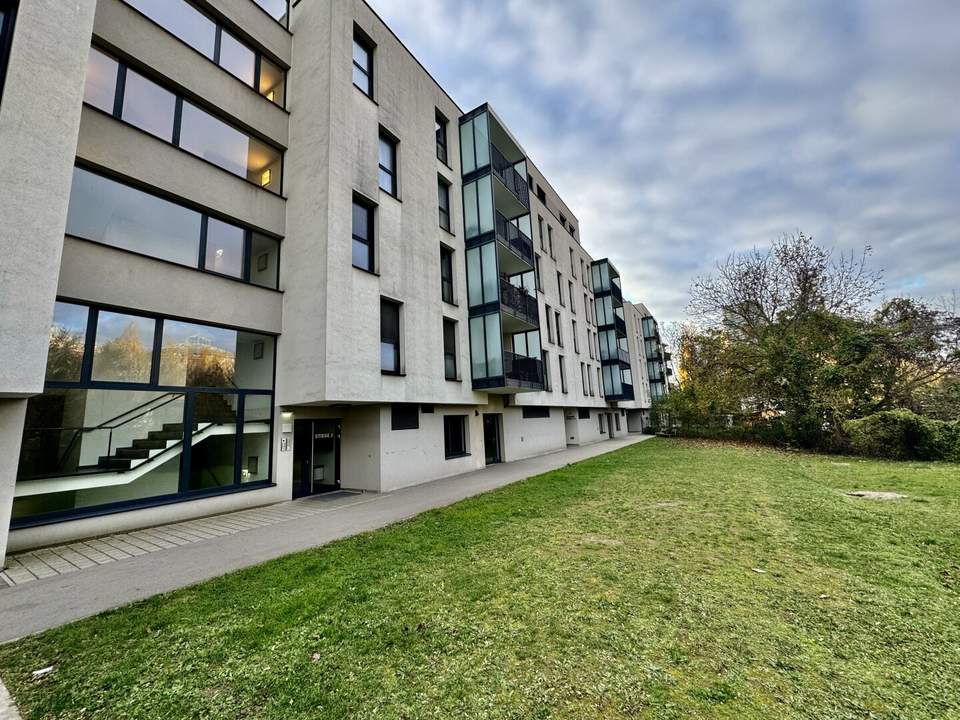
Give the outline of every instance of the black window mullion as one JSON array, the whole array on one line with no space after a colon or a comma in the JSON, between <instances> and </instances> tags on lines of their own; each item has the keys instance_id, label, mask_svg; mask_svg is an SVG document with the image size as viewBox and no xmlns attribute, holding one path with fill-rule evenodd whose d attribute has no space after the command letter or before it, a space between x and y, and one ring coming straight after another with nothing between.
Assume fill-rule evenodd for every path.
<instances>
[{"instance_id":1,"label":"black window mullion","mask_svg":"<svg viewBox=\"0 0 960 720\"><path fill-rule=\"evenodd\" d=\"M195 412L195 402L196 394L193 392L186 392L185 395L183 425L183 435L181 453L181 459L180 476L178 490L181 494L187 492L189 488L192 437L193 431L193 419Z\"/></svg>"},{"instance_id":2,"label":"black window mullion","mask_svg":"<svg viewBox=\"0 0 960 720\"><path fill-rule=\"evenodd\" d=\"M254 79L253 88L258 94L261 93L260 87L261 73L261 53L255 50L255 74Z\"/></svg>"},{"instance_id":3,"label":"black window mullion","mask_svg":"<svg viewBox=\"0 0 960 720\"><path fill-rule=\"evenodd\" d=\"M240 392L238 395L235 426L236 430L235 438L234 481L234 485L240 485L242 481L241 475L242 469L243 439L243 430L246 394Z\"/></svg>"},{"instance_id":4,"label":"black window mullion","mask_svg":"<svg viewBox=\"0 0 960 720\"><path fill-rule=\"evenodd\" d=\"M154 335L154 345L152 349L150 384L154 386L159 385L162 341L163 320L158 318L155 322Z\"/></svg>"},{"instance_id":5,"label":"black window mullion","mask_svg":"<svg viewBox=\"0 0 960 720\"><path fill-rule=\"evenodd\" d=\"M252 253L252 231L248 229L244 233L244 243L242 265L242 276L244 281L249 283L251 279Z\"/></svg>"},{"instance_id":6,"label":"black window mullion","mask_svg":"<svg viewBox=\"0 0 960 720\"><path fill-rule=\"evenodd\" d=\"M125 90L126 73L127 69L123 63L118 65L117 79L115 93L113 112L113 116L119 120L122 116L122 112Z\"/></svg>"},{"instance_id":7,"label":"black window mullion","mask_svg":"<svg viewBox=\"0 0 960 720\"><path fill-rule=\"evenodd\" d=\"M198 268L201 270L205 270L206 247L207 243L208 226L209 216L204 213L201 220L201 227L199 247Z\"/></svg>"},{"instance_id":8,"label":"black window mullion","mask_svg":"<svg viewBox=\"0 0 960 720\"><path fill-rule=\"evenodd\" d=\"M179 147L180 143L180 139L183 107L183 97L179 95L176 96L174 125L172 141L172 145Z\"/></svg>"},{"instance_id":9,"label":"black window mullion","mask_svg":"<svg viewBox=\"0 0 960 720\"><path fill-rule=\"evenodd\" d=\"M222 26L217 23L215 34L215 42L213 62L220 66L221 45L222 31Z\"/></svg>"},{"instance_id":10,"label":"black window mullion","mask_svg":"<svg viewBox=\"0 0 960 720\"><path fill-rule=\"evenodd\" d=\"M90 382L92 371L93 358L95 346L98 315L98 310L91 307L88 312L88 317L83 358L81 364L80 383L86 383Z\"/></svg>"}]
</instances>

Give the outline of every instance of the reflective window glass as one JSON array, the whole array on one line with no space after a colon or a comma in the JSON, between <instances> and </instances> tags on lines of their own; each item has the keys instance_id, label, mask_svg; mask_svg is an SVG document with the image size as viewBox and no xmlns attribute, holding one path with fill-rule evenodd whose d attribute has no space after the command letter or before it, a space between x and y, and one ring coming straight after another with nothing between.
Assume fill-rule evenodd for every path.
<instances>
[{"instance_id":1,"label":"reflective window glass","mask_svg":"<svg viewBox=\"0 0 960 720\"><path fill-rule=\"evenodd\" d=\"M209 58L213 60L216 38L216 24L184 0L124 0L129 4L180 39Z\"/></svg>"},{"instance_id":2,"label":"reflective window glass","mask_svg":"<svg viewBox=\"0 0 960 720\"><path fill-rule=\"evenodd\" d=\"M114 108L119 63L96 49L91 47L87 63L83 101L112 115Z\"/></svg>"},{"instance_id":3,"label":"reflective window glass","mask_svg":"<svg viewBox=\"0 0 960 720\"><path fill-rule=\"evenodd\" d=\"M50 331L46 372L46 380L75 382L80 380L89 311L87 307L63 302L56 302Z\"/></svg>"},{"instance_id":4,"label":"reflective window glass","mask_svg":"<svg viewBox=\"0 0 960 720\"><path fill-rule=\"evenodd\" d=\"M155 320L138 316L104 311L97 313L97 325L91 379L97 381L146 383L150 381L154 339Z\"/></svg>"},{"instance_id":5,"label":"reflective window glass","mask_svg":"<svg viewBox=\"0 0 960 720\"><path fill-rule=\"evenodd\" d=\"M254 86L256 62L256 55L252 50L224 30L221 34L220 54L219 63L223 68L248 85Z\"/></svg>"},{"instance_id":6,"label":"reflective window glass","mask_svg":"<svg viewBox=\"0 0 960 720\"><path fill-rule=\"evenodd\" d=\"M209 271L239 278L243 276L243 268L245 237L245 231L240 227L209 217L207 228L205 263L204 268Z\"/></svg>"},{"instance_id":7,"label":"reflective window glass","mask_svg":"<svg viewBox=\"0 0 960 720\"><path fill-rule=\"evenodd\" d=\"M124 88L122 119L135 126L168 142L172 142L176 103L176 96L128 67Z\"/></svg>"}]
</instances>

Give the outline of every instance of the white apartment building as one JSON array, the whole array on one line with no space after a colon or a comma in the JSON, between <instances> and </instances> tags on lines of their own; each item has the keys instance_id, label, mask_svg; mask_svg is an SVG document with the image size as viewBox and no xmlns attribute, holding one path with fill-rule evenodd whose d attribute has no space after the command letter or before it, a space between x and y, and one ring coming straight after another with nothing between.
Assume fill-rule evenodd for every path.
<instances>
[{"instance_id":1,"label":"white apartment building","mask_svg":"<svg viewBox=\"0 0 960 720\"><path fill-rule=\"evenodd\" d=\"M624 301L618 275L609 259L594 260L581 244L579 223L492 108L462 109L362 0L203 0L0 0L0 142L3 167L0 214L0 553L214 514L339 489L382 492L640 430L626 413L648 408L653 384L644 347L647 310ZM640 335L630 332L635 309L641 308ZM645 394L636 398L633 377L644 377Z\"/></svg>"}]
</instances>

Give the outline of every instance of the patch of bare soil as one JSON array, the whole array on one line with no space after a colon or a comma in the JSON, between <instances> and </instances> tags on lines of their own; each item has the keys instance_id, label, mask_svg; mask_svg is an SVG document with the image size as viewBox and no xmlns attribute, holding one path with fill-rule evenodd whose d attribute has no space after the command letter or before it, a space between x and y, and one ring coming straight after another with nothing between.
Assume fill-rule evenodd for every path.
<instances>
[{"instance_id":1,"label":"patch of bare soil","mask_svg":"<svg viewBox=\"0 0 960 720\"><path fill-rule=\"evenodd\" d=\"M894 501L907 498L906 495L894 492L858 490L845 493L848 496L879 501Z\"/></svg>"}]
</instances>

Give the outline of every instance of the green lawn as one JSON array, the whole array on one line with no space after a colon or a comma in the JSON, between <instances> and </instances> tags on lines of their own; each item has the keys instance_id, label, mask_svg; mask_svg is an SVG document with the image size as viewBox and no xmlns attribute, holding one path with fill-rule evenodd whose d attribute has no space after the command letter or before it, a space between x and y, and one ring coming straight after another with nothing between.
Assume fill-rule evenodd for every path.
<instances>
[{"instance_id":1,"label":"green lawn","mask_svg":"<svg viewBox=\"0 0 960 720\"><path fill-rule=\"evenodd\" d=\"M0 648L0 673L27 718L517 718L960 718L960 465L885 463L659 439L556 471L374 533L285 558ZM909 498L888 503L847 497L849 489L898 490ZM56 671L42 680L31 680L31 671L56 663Z\"/></svg>"}]
</instances>

